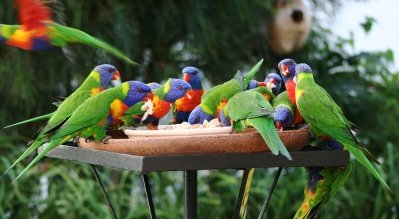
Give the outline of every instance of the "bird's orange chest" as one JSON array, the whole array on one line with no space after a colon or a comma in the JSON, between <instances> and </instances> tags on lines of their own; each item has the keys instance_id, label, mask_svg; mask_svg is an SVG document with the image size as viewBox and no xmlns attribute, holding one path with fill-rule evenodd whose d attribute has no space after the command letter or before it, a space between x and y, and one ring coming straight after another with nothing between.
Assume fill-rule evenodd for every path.
<instances>
[{"instance_id":1,"label":"bird's orange chest","mask_svg":"<svg viewBox=\"0 0 399 219\"><path fill-rule=\"evenodd\" d=\"M113 101L110 106L110 113L113 119L114 120L118 119L121 115L122 116L125 111L129 109L129 106L128 106L122 101L118 99L117 99Z\"/></svg>"},{"instance_id":2,"label":"bird's orange chest","mask_svg":"<svg viewBox=\"0 0 399 219\"><path fill-rule=\"evenodd\" d=\"M43 27L39 28L30 30L26 30L23 28L16 30L6 43L8 45L16 47L22 49L27 50L31 50L33 46L33 39L36 38L48 39L47 35L48 31L46 27Z\"/></svg>"},{"instance_id":3,"label":"bird's orange chest","mask_svg":"<svg viewBox=\"0 0 399 219\"><path fill-rule=\"evenodd\" d=\"M295 105L296 105L296 99L295 94L296 96L295 92L296 86L295 82L291 80L292 81L288 81L285 85L287 92L289 98L291 102Z\"/></svg>"},{"instance_id":4,"label":"bird's orange chest","mask_svg":"<svg viewBox=\"0 0 399 219\"><path fill-rule=\"evenodd\" d=\"M203 95L204 91L202 90L190 90L192 91L187 91L187 93L181 98L176 101L176 109L179 111L187 112L191 112L196 106L200 104L202 95Z\"/></svg>"},{"instance_id":5,"label":"bird's orange chest","mask_svg":"<svg viewBox=\"0 0 399 219\"><path fill-rule=\"evenodd\" d=\"M158 96L154 95L152 99L153 105L153 112L152 116L156 118L161 118L166 115L169 111L171 107L171 103L168 102L159 98Z\"/></svg>"}]
</instances>

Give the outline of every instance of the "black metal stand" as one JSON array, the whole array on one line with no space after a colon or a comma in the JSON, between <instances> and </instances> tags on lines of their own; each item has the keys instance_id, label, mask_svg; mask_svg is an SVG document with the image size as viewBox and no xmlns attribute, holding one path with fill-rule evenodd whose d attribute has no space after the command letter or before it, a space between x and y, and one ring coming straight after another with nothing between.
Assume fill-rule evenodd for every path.
<instances>
[{"instance_id":1,"label":"black metal stand","mask_svg":"<svg viewBox=\"0 0 399 219\"><path fill-rule=\"evenodd\" d=\"M260 213L258 217L258 219L262 219L264 214L266 211L268 207L272 196L275 188L277 184L279 178L281 174L283 168L281 167L279 167L277 172L270 189L268 196L263 205Z\"/></svg>"},{"instance_id":2,"label":"black metal stand","mask_svg":"<svg viewBox=\"0 0 399 219\"><path fill-rule=\"evenodd\" d=\"M188 170L186 171L185 172L185 182L184 180L185 186L185 195L184 214L184 218L187 219L196 219L197 217L197 171L195 170Z\"/></svg>"},{"instance_id":3,"label":"black metal stand","mask_svg":"<svg viewBox=\"0 0 399 219\"><path fill-rule=\"evenodd\" d=\"M156 219L155 207L154 206L151 190L149 182L148 175L144 173L143 175L142 173L143 184L144 184L147 200L148 205L150 213L151 219Z\"/></svg>"},{"instance_id":4,"label":"black metal stand","mask_svg":"<svg viewBox=\"0 0 399 219\"><path fill-rule=\"evenodd\" d=\"M141 172L143 175L143 180L146 191L148 203L152 219L156 218L154 205L147 175L144 173L163 171L185 171L185 194L184 219L197 219L197 170L212 169L245 169L248 173L250 168L264 168L279 167L267 199L264 204L259 217L261 219L268 206L282 169L286 167L303 167L326 166L344 166L348 165L350 156L348 151L294 151L290 153L294 161L289 161L282 155L277 156L270 153L254 153L232 154L208 154L165 156L139 156L103 151L61 145L47 154L46 156L61 159L76 161L90 164L92 168L97 181L99 182L108 206L114 219L117 219L115 211L110 201L106 191L94 165L99 165ZM243 180L237 202L237 207L241 204L245 197L244 191L246 182L249 174L244 171ZM239 210L236 206L235 217L239 216ZM39 152L43 150L46 145L39 147Z\"/></svg>"},{"instance_id":5,"label":"black metal stand","mask_svg":"<svg viewBox=\"0 0 399 219\"><path fill-rule=\"evenodd\" d=\"M100 177L96 168L93 164L90 164L91 167L93 171L95 177L100 186L101 189L106 201L108 208L109 208L112 215L114 219L118 219L118 218L111 202L105 188L103 183Z\"/></svg>"}]
</instances>

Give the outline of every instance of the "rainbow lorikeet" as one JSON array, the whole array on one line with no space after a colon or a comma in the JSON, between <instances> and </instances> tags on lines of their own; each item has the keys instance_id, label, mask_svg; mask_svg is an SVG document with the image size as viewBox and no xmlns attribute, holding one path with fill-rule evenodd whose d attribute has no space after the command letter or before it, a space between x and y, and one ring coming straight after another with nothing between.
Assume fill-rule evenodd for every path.
<instances>
[{"instance_id":1,"label":"rainbow lorikeet","mask_svg":"<svg viewBox=\"0 0 399 219\"><path fill-rule=\"evenodd\" d=\"M311 133L317 138L329 140L333 140L343 145L344 150L348 150L374 177L376 177L385 188L389 189L389 187L370 161L369 159L376 161L376 160L366 148L361 145L351 131L353 125L344 115L341 109L327 92L314 81L312 70L307 64L298 64L295 68L296 74L295 78L296 84L295 96L298 109L304 120L309 124Z\"/></svg>"},{"instance_id":2,"label":"rainbow lorikeet","mask_svg":"<svg viewBox=\"0 0 399 219\"><path fill-rule=\"evenodd\" d=\"M296 62L292 59L283 59L283 60L279 62L278 67L279 69L284 82L288 97L292 103L296 107L295 91L296 85L294 81L295 73ZM297 109L294 112L294 117L293 124L295 125L299 124L303 122L303 119L301 115Z\"/></svg>"},{"instance_id":3,"label":"rainbow lorikeet","mask_svg":"<svg viewBox=\"0 0 399 219\"><path fill-rule=\"evenodd\" d=\"M51 129L56 126L68 116L82 103L88 98L97 94L105 89L108 85L111 80L120 80L120 74L118 70L113 66L108 64L102 64L104 65L99 65L94 68L89 75L77 90L59 104L57 110L51 113L36 117L26 120L4 127L4 128L8 128L40 120L46 119L50 119L47 125L48 129Z\"/></svg>"},{"instance_id":4,"label":"rainbow lorikeet","mask_svg":"<svg viewBox=\"0 0 399 219\"><path fill-rule=\"evenodd\" d=\"M292 161L292 159L288 151L282 142L274 125L273 118L273 108L263 95L253 89L238 93L231 98L229 100L224 110L224 114L233 121L233 128L238 132L245 130L246 127L251 126L255 128L260 134L268 146L272 153L276 155L280 153ZM249 169L250 175L247 180L244 190L244 198L241 203L240 214L241 218L245 218L245 214L247 206L248 196L251 185L252 177L254 170L254 168ZM265 86L260 88L268 90Z\"/></svg>"},{"instance_id":5,"label":"rainbow lorikeet","mask_svg":"<svg viewBox=\"0 0 399 219\"><path fill-rule=\"evenodd\" d=\"M273 99L272 104L274 111L274 119L276 126L277 129L281 131L285 128L289 128L293 126L294 116L295 111L296 113L296 107L290 100L287 91L284 91L278 95Z\"/></svg>"},{"instance_id":6,"label":"rainbow lorikeet","mask_svg":"<svg viewBox=\"0 0 399 219\"><path fill-rule=\"evenodd\" d=\"M250 82L260 67L264 59L262 59L248 72L245 74L238 72L233 79L228 81L223 84L215 86L206 92L202 97L201 102L190 114L188 120L189 124L202 124L205 120L209 121L215 118L217 118L219 113L222 108L232 96L239 92L243 91L247 89Z\"/></svg>"},{"instance_id":7,"label":"rainbow lorikeet","mask_svg":"<svg viewBox=\"0 0 399 219\"><path fill-rule=\"evenodd\" d=\"M57 110L51 113L28 120L13 125L7 126L10 127L15 125L22 124L28 122L37 120L37 118L41 119L50 117L47 123L33 138L33 142L36 142L36 144L31 143L30 141L28 149L5 171L7 172L22 160L39 147L42 143L46 142L45 136L49 133L57 129L65 120L69 118L76 109L88 99L92 96L94 96L103 91L111 80L115 80L120 78L120 74L118 70L113 66L108 64L104 64L95 67L88 76L78 89L69 96L58 106Z\"/></svg>"},{"instance_id":8,"label":"rainbow lorikeet","mask_svg":"<svg viewBox=\"0 0 399 219\"><path fill-rule=\"evenodd\" d=\"M187 122L190 114L193 109L200 104L202 95L205 93L202 87L202 82L201 78L202 76L198 69L194 67L188 66L190 67L185 67L182 71L183 75L183 79L191 85L191 90L186 92L186 94L175 102L175 112L174 119L173 123L178 123Z\"/></svg>"},{"instance_id":9,"label":"rainbow lorikeet","mask_svg":"<svg viewBox=\"0 0 399 219\"><path fill-rule=\"evenodd\" d=\"M40 0L14 0L19 10L19 18L21 25L12 25L0 24L0 43L26 50L46 50L55 47L65 47L71 43L76 43L85 44L94 47L103 49L115 56L118 57L131 64L138 64L131 60L119 50L109 44L86 33L77 29L72 28L58 24L52 21L50 9Z\"/></svg>"},{"instance_id":10,"label":"rainbow lorikeet","mask_svg":"<svg viewBox=\"0 0 399 219\"><path fill-rule=\"evenodd\" d=\"M352 169L353 164L349 162L349 165L345 167L308 167L308 181L304 191L305 198L298 209L293 219L300 219L315 218L318 212L323 205L331 198L337 193L349 176Z\"/></svg>"},{"instance_id":11,"label":"rainbow lorikeet","mask_svg":"<svg viewBox=\"0 0 399 219\"><path fill-rule=\"evenodd\" d=\"M137 119L141 119L144 124L146 124L149 129L155 129L158 124L159 120L167 114L171 108L172 104L178 99L184 96L187 91L191 89L191 85L181 79L174 79L170 78L161 86L157 88L152 90L147 96L144 101L139 102L127 110L121 118L125 126L129 126L133 124Z\"/></svg>"},{"instance_id":12,"label":"rainbow lorikeet","mask_svg":"<svg viewBox=\"0 0 399 219\"><path fill-rule=\"evenodd\" d=\"M129 81L123 83L119 86L108 89L94 96L89 98L76 109L71 115L57 127L52 130L49 130L40 137L42 138L38 138L31 144L37 148L45 142L49 142L45 149L39 153L37 157L23 170L15 180L16 180L38 161L50 151L67 141L78 136L98 141L103 140L105 143L108 138L106 136L106 129L109 124L118 119L130 107L144 98L151 91L150 87L143 83L138 81Z\"/></svg>"}]
</instances>

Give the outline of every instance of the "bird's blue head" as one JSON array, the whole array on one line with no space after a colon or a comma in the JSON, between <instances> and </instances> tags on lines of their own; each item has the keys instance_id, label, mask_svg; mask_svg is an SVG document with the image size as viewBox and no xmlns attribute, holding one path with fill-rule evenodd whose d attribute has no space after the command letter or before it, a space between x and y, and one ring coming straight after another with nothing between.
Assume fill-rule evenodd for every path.
<instances>
[{"instance_id":1,"label":"bird's blue head","mask_svg":"<svg viewBox=\"0 0 399 219\"><path fill-rule=\"evenodd\" d=\"M295 75L295 71L296 63L293 59L283 59L283 60L279 62L278 67L280 71L282 77L284 81L285 82L286 82L293 79Z\"/></svg>"},{"instance_id":2,"label":"bird's blue head","mask_svg":"<svg viewBox=\"0 0 399 219\"><path fill-rule=\"evenodd\" d=\"M293 114L289 109L283 106L279 106L275 108L274 116L274 120L276 125L276 128L279 130L283 130L283 128L288 127L290 127L292 124L294 115Z\"/></svg>"},{"instance_id":3,"label":"bird's blue head","mask_svg":"<svg viewBox=\"0 0 399 219\"><path fill-rule=\"evenodd\" d=\"M231 124L230 119L226 116L224 112L224 108L223 107L220 111L219 116L218 114L218 119L220 123L223 127L230 126L231 126Z\"/></svg>"},{"instance_id":4,"label":"bird's blue head","mask_svg":"<svg viewBox=\"0 0 399 219\"><path fill-rule=\"evenodd\" d=\"M247 89L250 90L248 89L253 89L259 86L258 81L254 80L250 80L249 84Z\"/></svg>"},{"instance_id":5,"label":"bird's blue head","mask_svg":"<svg viewBox=\"0 0 399 219\"><path fill-rule=\"evenodd\" d=\"M151 92L151 88L149 86L142 82L138 81L128 81L129 86L128 91L126 97L124 101L125 104L130 107L138 102L143 100L147 95L147 93Z\"/></svg>"},{"instance_id":6,"label":"bird's blue head","mask_svg":"<svg viewBox=\"0 0 399 219\"><path fill-rule=\"evenodd\" d=\"M189 123L192 124L204 124L202 123L206 120L209 121L213 119L214 117L208 114L198 105L194 109L190 114L188 120Z\"/></svg>"},{"instance_id":7,"label":"bird's blue head","mask_svg":"<svg viewBox=\"0 0 399 219\"><path fill-rule=\"evenodd\" d=\"M282 79L278 74L274 73L269 73L271 74L268 74L264 81L267 87L270 88L271 86L271 89L274 95L277 95L280 91Z\"/></svg>"},{"instance_id":8,"label":"bird's blue head","mask_svg":"<svg viewBox=\"0 0 399 219\"><path fill-rule=\"evenodd\" d=\"M202 88L202 76L201 72L195 67L189 66L187 67L186 67L182 70L183 78L186 82L190 84L192 89L199 90L203 89Z\"/></svg>"},{"instance_id":9,"label":"bird's blue head","mask_svg":"<svg viewBox=\"0 0 399 219\"><path fill-rule=\"evenodd\" d=\"M176 101L178 99L184 96L187 91L192 88L191 87L190 84L181 79L169 79L165 84L165 93L164 100L165 100L172 103Z\"/></svg>"},{"instance_id":10,"label":"bird's blue head","mask_svg":"<svg viewBox=\"0 0 399 219\"><path fill-rule=\"evenodd\" d=\"M111 80L117 80L120 78L120 74L118 70L112 65L108 64L103 64L95 67L93 71L95 71L99 73L100 75L100 79L101 87L106 88Z\"/></svg>"},{"instance_id":11,"label":"bird's blue head","mask_svg":"<svg viewBox=\"0 0 399 219\"><path fill-rule=\"evenodd\" d=\"M151 82L147 84L151 89L156 89L162 86L158 83L156 82Z\"/></svg>"},{"instance_id":12,"label":"bird's blue head","mask_svg":"<svg viewBox=\"0 0 399 219\"><path fill-rule=\"evenodd\" d=\"M298 79L299 79L300 75L305 74L312 75L312 70L310 66L304 63L302 63L298 64L295 68L295 72L296 72L294 80L296 84Z\"/></svg>"}]
</instances>

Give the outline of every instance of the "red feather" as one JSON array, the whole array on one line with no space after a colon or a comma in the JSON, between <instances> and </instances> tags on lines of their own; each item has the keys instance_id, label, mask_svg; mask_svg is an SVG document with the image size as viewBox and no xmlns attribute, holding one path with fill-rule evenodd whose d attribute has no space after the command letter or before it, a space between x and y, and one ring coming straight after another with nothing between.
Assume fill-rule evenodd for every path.
<instances>
[{"instance_id":1,"label":"red feather","mask_svg":"<svg viewBox=\"0 0 399 219\"><path fill-rule=\"evenodd\" d=\"M43 22L47 21L51 21L51 12L49 8L40 0L15 0L15 3L18 8L19 12L19 18L20 22L23 26L24 30L31 30L40 28L44 26Z\"/></svg>"}]
</instances>

